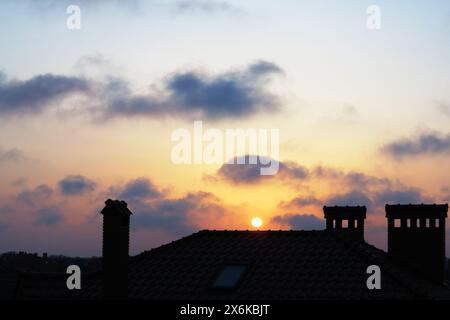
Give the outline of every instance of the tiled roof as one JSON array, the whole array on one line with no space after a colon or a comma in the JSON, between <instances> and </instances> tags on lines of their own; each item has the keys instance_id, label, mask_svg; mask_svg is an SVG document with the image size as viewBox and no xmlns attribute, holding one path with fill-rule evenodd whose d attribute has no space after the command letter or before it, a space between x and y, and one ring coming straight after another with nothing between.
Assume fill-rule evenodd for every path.
<instances>
[{"instance_id":1,"label":"tiled roof","mask_svg":"<svg viewBox=\"0 0 450 320\"><path fill-rule=\"evenodd\" d=\"M385 252L363 242L351 242L326 231L203 231L153 250L145 252L133 258L130 265L130 277L129 294L130 298L145 299L251 299L286 300L309 299L398 299L431 298L437 288L392 263ZM221 290L212 288L211 284L223 266L231 264L248 265L248 269L239 285L234 290ZM374 264L380 266L382 273L382 290L368 290L366 284L367 276L366 271L367 267Z\"/></svg>"}]
</instances>

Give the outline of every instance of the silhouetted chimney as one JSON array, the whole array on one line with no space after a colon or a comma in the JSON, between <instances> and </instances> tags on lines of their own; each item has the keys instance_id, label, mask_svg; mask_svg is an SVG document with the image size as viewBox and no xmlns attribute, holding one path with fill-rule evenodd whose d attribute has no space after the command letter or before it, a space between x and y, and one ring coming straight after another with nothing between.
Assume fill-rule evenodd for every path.
<instances>
[{"instance_id":1,"label":"silhouetted chimney","mask_svg":"<svg viewBox=\"0 0 450 320\"><path fill-rule=\"evenodd\" d=\"M445 218L447 217L448 205L425 205L386 205L386 216L388 220L388 253L393 257L407 264L430 280L441 284L445 282L446 277L445 236Z\"/></svg>"},{"instance_id":2,"label":"silhouetted chimney","mask_svg":"<svg viewBox=\"0 0 450 320\"><path fill-rule=\"evenodd\" d=\"M128 290L128 269L129 247L129 236L130 216L132 213L127 207L127 202L108 199L105 203L105 207L101 212L103 215L103 252L102 267L103 277L102 281L103 297L106 299L126 299Z\"/></svg>"},{"instance_id":3,"label":"silhouetted chimney","mask_svg":"<svg viewBox=\"0 0 450 320\"><path fill-rule=\"evenodd\" d=\"M352 240L364 241L364 222L366 215L367 210L365 206L339 206L329 207L325 206L323 209L326 222L326 228L327 230L335 232L340 235L347 237Z\"/></svg>"}]
</instances>

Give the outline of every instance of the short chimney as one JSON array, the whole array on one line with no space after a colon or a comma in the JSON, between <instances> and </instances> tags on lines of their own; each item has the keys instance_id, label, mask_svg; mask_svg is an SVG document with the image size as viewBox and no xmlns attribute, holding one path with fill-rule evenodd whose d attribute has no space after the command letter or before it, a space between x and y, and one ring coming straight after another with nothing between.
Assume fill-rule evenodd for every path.
<instances>
[{"instance_id":1,"label":"short chimney","mask_svg":"<svg viewBox=\"0 0 450 320\"><path fill-rule=\"evenodd\" d=\"M447 216L448 209L448 205L386 205L385 209L388 222L388 253L394 258L409 266L421 274L426 278L436 283L443 284L446 280L445 234L445 220Z\"/></svg>"},{"instance_id":2,"label":"short chimney","mask_svg":"<svg viewBox=\"0 0 450 320\"><path fill-rule=\"evenodd\" d=\"M326 222L326 230L334 232L337 234L348 238L352 240L360 241L364 241L364 222L366 218L366 214L367 210L365 206L339 206L329 207L325 206L323 209Z\"/></svg>"},{"instance_id":3,"label":"short chimney","mask_svg":"<svg viewBox=\"0 0 450 320\"><path fill-rule=\"evenodd\" d=\"M126 299L128 291L128 269L129 247L129 231L131 211L127 207L127 202L108 199L105 203L105 207L101 212L103 215L103 236L102 281L103 299Z\"/></svg>"}]
</instances>

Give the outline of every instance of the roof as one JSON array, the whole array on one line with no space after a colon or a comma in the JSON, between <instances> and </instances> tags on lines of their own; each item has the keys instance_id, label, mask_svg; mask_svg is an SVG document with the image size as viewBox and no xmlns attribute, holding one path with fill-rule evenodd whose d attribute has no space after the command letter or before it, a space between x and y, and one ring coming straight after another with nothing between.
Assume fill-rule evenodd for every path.
<instances>
[{"instance_id":1,"label":"roof","mask_svg":"<svg viewBox=\"0 0 450 320\"><path fill-rule=\"evenodd\" d=\"M438 288L391 262L387 253L361 241L349 241L329 231L202 231L185 238L133 257L130 264L129 297L135 299L202 300L206 299L221 300L259 299L274 300L329 299L401 299L432 298ZM237 287L232 290L219 290L211 287L222 267L235 264L249 266ZM374 264L380 266L382 273L382 290L368 290L366 284L368 276L366 273L367 267Z\"/></svg>"},{"instance_id":2,"label":"roof","mask_svg":"<svg viewBox=\"0 0 450 320\"><path fill-rule=\"evenodd\" d=\"M385 208L387 218L399 219L400 218L446 218L448 210L448 204L423 204L411 205L413 204L405 205L386 205Z\"/></svg>"},{"instance_id":3,"label":"roof","mask_svg":"<svg viewBox=\"0 0 450 320\"><path fill-rule=\"evenodd\" d=\"M130 258L129 265L129 298L134 299L171 300L290 300L335 299L423 299L448 297L449 290L429 283L407 269L392 262L387 253L361 241L350 241L326 230L322 231L209 231L205 230ZM101 272L88 275L83 274L81 291L67 291L65 284L66 275L30 274L21 276L17 297L25 299L101 299ZM232 265L247 266L236 288L219 289L212 286L223 268ZM366 283L368 276L365 271L369 265L378 265L382 271L382 290L367 290Z\"/></svg>"}]
</instances>

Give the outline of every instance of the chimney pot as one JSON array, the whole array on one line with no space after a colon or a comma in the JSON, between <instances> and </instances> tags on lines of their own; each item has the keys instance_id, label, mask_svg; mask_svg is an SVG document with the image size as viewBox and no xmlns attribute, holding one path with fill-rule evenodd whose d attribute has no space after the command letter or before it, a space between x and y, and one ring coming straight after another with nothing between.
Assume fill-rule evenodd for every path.
<instances>
[{"instance_id":1,"label":"chimney pot","mask_svg":"<svg viewBox=\"0 0 450 320\"><path fill-rule=\"evenodd\" d=\"M364 221L366 218L367 207L363 206L336 206L332 207L328 206L324 206L323 208L326 221L326 229L330 231L336 232L338 234L349 238L353 240L364 241ZM343 228L343 221L346 221L347 228Z\"/></svg>"}]
</instances>

